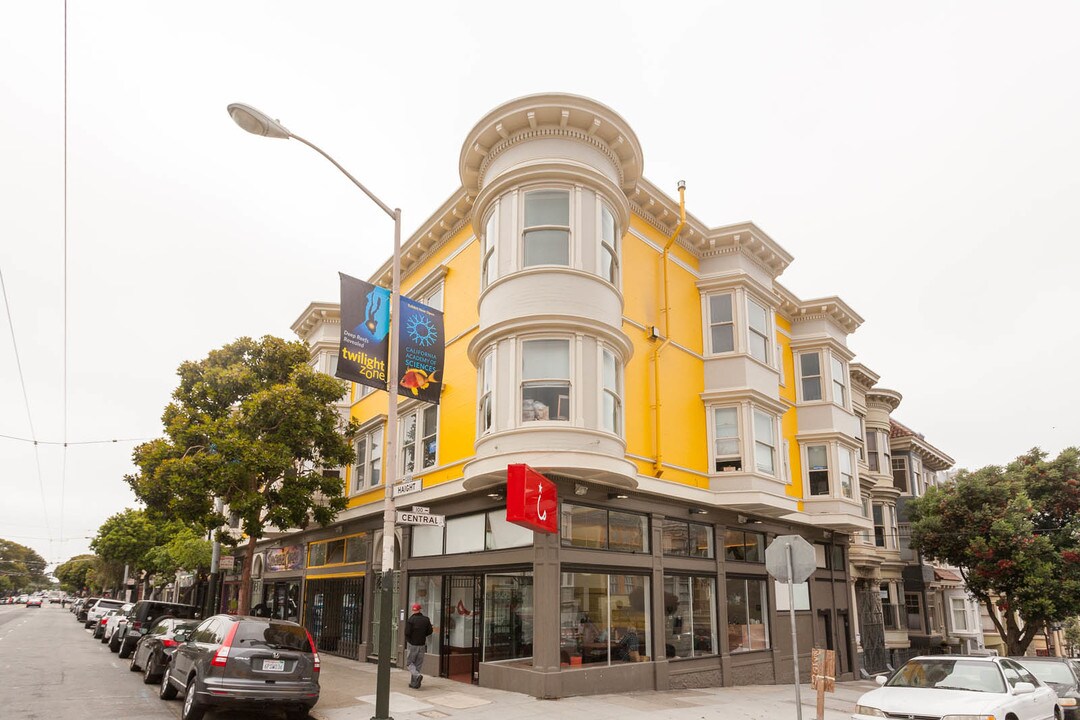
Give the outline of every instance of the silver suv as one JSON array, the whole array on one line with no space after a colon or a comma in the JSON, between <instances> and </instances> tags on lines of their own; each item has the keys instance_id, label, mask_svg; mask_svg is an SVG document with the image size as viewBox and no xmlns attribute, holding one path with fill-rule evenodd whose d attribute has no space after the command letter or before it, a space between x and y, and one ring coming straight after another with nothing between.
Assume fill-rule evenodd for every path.
<instances>
[{"instance_id":1,"label":"silver suv","mask_svg":"<svg viewBox=\"0 0 1080 720\"><path fill-rule=\"evenodd\" d=\"M181 688L185 693L182 720L200 720L211 706L242 708L272 706L285 708L289 720L304 718L319 699L320 660L311 636L302 626L289 621L245 616L216 615L203 621L189 633L178 634L176 638L180 643L163 672L159 693L163 700L174 699Z\"/></svg>"}]
</instances>

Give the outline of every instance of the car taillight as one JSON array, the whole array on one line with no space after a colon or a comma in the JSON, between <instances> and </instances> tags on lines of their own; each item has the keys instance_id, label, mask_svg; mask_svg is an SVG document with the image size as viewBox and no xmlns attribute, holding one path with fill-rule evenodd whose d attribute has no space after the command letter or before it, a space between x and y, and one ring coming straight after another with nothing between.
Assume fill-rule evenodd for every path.
<instances>
[{"instance_id":1,"label":"car taillight","mask_svg":"<svg viewBox=\"0 0 1080 720\"><path fill-rule=\"evenodd\" d=\"M232 642L236 633L239 623L234 623L227 634L222 645L216 651L211 661L211 665L217 667L225 667L227 663L231 647Z\"/></svg>"},{"instance_id":2,"label":"car taillight","mask_svg":"<svg viewBox=\"0 0 1080 720\"><path fill-rule=\"evenodd\" d=\"M128 621L128 627L129 631L139 631L141 627L141 623L138 621Z\"/></svg>"},{"instance_id":3,"label":"car taillight","mask_svg":"<svg viewBox=\"0 0 1080 720\"><path fill-rule=\"evenodd\" d=\"M305 629L313 657L313 672L320 672L321 665L315 642L314 641L309 631L305 627Z\"/></svg>"},{"instance_id":4,"label":"car taillight","mask_svg":"<svg viewBox=\"0 0 1080 720\"><path fill-rule=\"evenodd\" d=\"M166 638L161 640L163 647L173 647L178 646L178 642L170 638Z\"/></svg>"}]
</instances>

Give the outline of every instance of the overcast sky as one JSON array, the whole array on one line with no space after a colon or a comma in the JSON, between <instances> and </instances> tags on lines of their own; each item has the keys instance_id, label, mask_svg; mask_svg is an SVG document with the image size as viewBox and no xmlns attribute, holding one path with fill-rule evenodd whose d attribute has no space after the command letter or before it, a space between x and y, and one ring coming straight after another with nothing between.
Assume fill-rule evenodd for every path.
<instances>
[{"instance_id":1,"label":"overcast sky","mask_svg":"<svg viewBox=\"0 0 1080 720\"><path fill-rule=\"evenodd\" d=\"M180 364L243 335L292 337L289 327L311 300L337 301L337 271L367 277L391 252L392 223L324 160L299 143L262 139L240 131L225 114L228 102L252 103L329 152L389 205L402 207L406 234L417 228L460 184L457 159L467 131L491 108L523 94L556 91L584 94L610 106L627 120L643 144L646 177L670 193L685 178L689 211L711 226L753 220L796 258L779 280L802 299L838 294L866 319L849 346L904 399L895 415L965 467L1003 463L1036 444L1053 454L1080 441L1076 386L1080 137L1080 5L1072 2L747 3L483 2L382 3L68 0L67 393L64 397L64 8L62 0L3 0L0 37L0 259L14 334L0 315L0 434L39 442L62 442L72 442L155 437ZM124 480L134 442L57 446L0 438L0 536L30 545L52 562L78 554L105 518L135 502ZM29 418L16 365L16 345L29 401Z\"/></svg>"}]
</instances>

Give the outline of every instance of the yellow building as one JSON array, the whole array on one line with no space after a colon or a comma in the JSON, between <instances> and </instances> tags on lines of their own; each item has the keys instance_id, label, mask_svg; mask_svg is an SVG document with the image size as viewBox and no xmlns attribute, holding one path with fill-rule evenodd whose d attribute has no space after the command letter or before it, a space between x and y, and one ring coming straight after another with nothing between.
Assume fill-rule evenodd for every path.
<instances>
[{"instance_id":1,"label":"yellow building","mask_svg":"<svg viewBox=\"0 0 1080 720\"><path fill-rule=\"evenodd\" d=\"M752 222L709 228L684 207L682 187L663 191L643 178L643 151L630 125L611 109L589 98L551 93L512 100L483 117L465 139L459 160L461 185L402 246L402 293L445 312L446 361L438 407L401 397L398 428L386 430L386 393L352 387L346 411L360 423L356 465L342 470L350 504L334 527L276 539L263 547L308 546L308 567L263 572L262 587L305 580L303 622L344 655L369 658L379 620L362 579L379 568L385 463L396 463L397 477L420 481L421 491L399 499L447 517L445 526L399 526L395 544L399 608L419 601L438 629L429 642L428 666L446 677L545 696L785 681L792 677L787 591L767 576L763 550L777 535L798 534L814 544L818 570L795 593L800 659L805 673L812 645L836 649L839 676L855 676L857 644L847 553L851 534L874 530L867 508L873 483L859 478L864 435L853 404L848 337L863 320L838 297L801 300L776 280L794 258ZM553 480L559 491L559 533L535 534L505 521L506 465L524 462ZM313 303L293 326L312 345L318 367L332 373L340 315L333 304ZM390 260L370 280L390 286ZM708 204L690 189L685 191L686 208Z\"/></svg>"}]
</instances>

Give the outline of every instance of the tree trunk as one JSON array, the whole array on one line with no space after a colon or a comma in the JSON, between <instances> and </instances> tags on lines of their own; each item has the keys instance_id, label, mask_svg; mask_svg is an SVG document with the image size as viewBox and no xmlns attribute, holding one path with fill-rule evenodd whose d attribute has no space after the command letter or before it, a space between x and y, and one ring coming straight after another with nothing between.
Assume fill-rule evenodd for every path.
<instances>
[{"instance_id":1,"label":"tree trunk","mask_svg":"<svg viewBox=\"0 0 1080 720\"><path fill-rule=\"evenodd\" d=\"M237 614L244 615L250 614L251 590L251 578L254 556L257 540L253 535L249 535L248 547L244 557L241 578L240 588L239 592Z\"/></svg>"}]
</instances>

